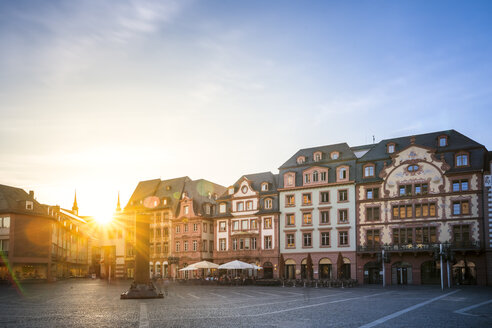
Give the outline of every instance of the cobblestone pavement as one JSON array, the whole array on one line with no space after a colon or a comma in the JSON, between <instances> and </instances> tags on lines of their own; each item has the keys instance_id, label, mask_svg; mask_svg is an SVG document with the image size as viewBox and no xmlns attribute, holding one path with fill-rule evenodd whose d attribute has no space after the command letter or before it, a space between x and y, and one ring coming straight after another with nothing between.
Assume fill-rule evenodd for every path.
<instances>
[{"instance_id":1,"label":"cobblestone pavement","mask_svg":"<svg viewBox=\"0 0 492 328\"><path fill-rule=\"evenodd\" d=\"M213 327L393 327L492 327L492 288L476 287L461 287L441 291L438 286L413 286L382 288L378 286L350 288L309 288L197 286L170 285L166 298L153 300L119 300L119 294L128 288L130 282L117 282L109 285L102 280L68 280L50 284L33 284L24 286L24 294L20 295L15 288L0 285L0 327Z\"/></svg>"}]
</instances>

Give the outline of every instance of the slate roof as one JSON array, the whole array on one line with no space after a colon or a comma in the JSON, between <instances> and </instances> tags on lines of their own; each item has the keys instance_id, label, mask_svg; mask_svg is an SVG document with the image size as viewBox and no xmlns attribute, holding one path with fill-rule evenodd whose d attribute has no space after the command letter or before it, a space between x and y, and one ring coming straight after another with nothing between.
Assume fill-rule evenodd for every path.
<instances>
[{"instance_id":1,"label":"slate roof","mask_svg":"<svg viewBox=\"0 0 492 328\"><path fill-rule=\"evenodd\" d=\"M32 197L26 192L23 189L5 185L0 185L0 213L14 213L36 215L40 215L47 216L47 209L46 205L41 204ZM33 201L33 210L26 210L26 201Z\"/></svg>"},{"instance_id":2,"label":"slate roof","mask_svg":"<svg viewBox=\"0 0 492 328\"><path fill-rule=\"evenodd\" d=\"M195 214L201 213L199 214L205 215L203 205L207 203L216 204L216 199L213 197L215 193L217 196L222 194L226 191L225 187L214 183L204 179L197 179L199 180L186 181L184 189L188 197L193 199L193 205ZM212 215L213 213L209 214Z\"/></svg>"},{"instance_id":3,"label":"slate roof","mask_svg":"<svg viewBox=\"0 0 492 328\"><path fill-rule=\"evenodd\" d=\"M292 157L279 167L279 170L294 167L309 166L329 163L350 160L356 159L356 157L351 149L347 143L340 143L336 144L314 147L308 148L298 150ZM322 160L315 162L313 158L313 154L317 151L322 151ZM332 160L329 155L334 151L338 151L340 154L338 159ZM306 158L305 163L301 164L296 163L299 156L305 156Z\"/></svg>"}]
</instances>

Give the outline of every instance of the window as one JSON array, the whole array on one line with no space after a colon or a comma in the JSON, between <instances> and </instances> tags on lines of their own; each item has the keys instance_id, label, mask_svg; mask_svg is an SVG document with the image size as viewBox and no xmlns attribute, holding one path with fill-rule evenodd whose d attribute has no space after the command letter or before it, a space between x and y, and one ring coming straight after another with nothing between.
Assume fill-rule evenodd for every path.
<instances>
[{"instance_id":1,"label":"window","mask_svg":"<svg viewBox=\"0 0 492 328\"><path fill-rule=\"evenodd\" d=\"M193 246L193 251L197 251L197 240L193 240L193 245L192 248Z\"/></svg>"},{"instance_id":2,"label":"window","mask_svg":"<svg viewBox=\"0 0 492 328\"><path fill-rule=\"evenodd\" d=\"M244 240L244 249L248 249L246 250L250 249L250 240L251 239L247 238Z\"/></svg>"},{"instance_id":3,"label":"window","mask_svg":"<svg viewBox=\"0 0 492 328\"><path fill-rule=\"evenodd\" d=\"M295 206L295 196L293 195L286 195L286 206Z\"/></svg>"},{"instance_id":4,"label":"window","mask_svg":"<svg viewBox=\"0 0 492 328\"><path fill-rule=\"evenodd\" d=\"M420 184L415 184L414 186L415 194L418 195L428 194L428 185L427 183L424 183Z\"/></svg>"},{"instance_id":5,"label":"window","mask_svg":"<svg viewBox=\"0 0 492 328\"><path fill-rule=\"evenodd\" d=\"M188 241L185 241L184 244L184 251L188 251Z\"/></svg>"},{"instance_id":6,"label":"window","mask_svg":"<svg viewBox=\"0 0 492 328\"><path fill-rule=\"evenodd\" d=\"M370 188L366 189L366 199L378 199L379 197L379 188Z\"/></svg>"},{"instance_id":7,"label":"window","mask_svg":"<svg viewBox=\"0 0 492 328\"><path fill-rule=\"evenodd\" d=\"M436 231L436 227L418 227L416 228L415 229L415 242L418 244L423 244L436 243L437 241Z\"/></svg>"},{"instance_id":8,"label":"window","mask_svg":"<svg viewBox=\"0 0 492 328\"><path fill-rule=\"evenodd\" d=\"M237 202L236 205L236 211L243 211L244 209L244 203L242 202Z\"/></svg>"},{"instance_id":9,"label":"window","mask_svg":"<svg viewBox=\"0 0 492 328\"><path fill-rule=\"evenodd\" d=\"M348 209L340 209L338 210L339 216L339 223L348 223Z\"/></svg>"},{"instance_id":10,"label":"window","mask_svg":"<svg viewBox=\"0 0 492 328\"><path fill-rule=\"evenodd\" d=\"M203 232L206 233L207 231L207 224L205 223L203 223Z\"/></svg>"},{"instance_id":11,"label":"window","mask_svg":"<svg viewBox=\"0 0 492 328\"><path fill-rule=\"evenodd\" d=\"M327 191L325 192L321 192L320 195L320 203L329 203L330 199L329 201L329 192Z\"/></svg>"},{"instance_id":12,"label":"window","mask_svg":"<svg viewBox=\"0 0 492 328\"><path fill-rule=\"evenodd\" d=\"M211 241L213 240L209 241L209 252L213 252L214 247L213 245L213 241ZM225 238L224 240L224 251L225 249Z\"/></svg>"},{"instance_id":13,"label":"window","mask_svg":"<svg viewBox=\"0 0 492 328\"><path fill-rule=\"evenodd\" d=\"M348 246L349 244L348 235L348 231L339 231L339 245L342 246Z\"/></svg>"},{"instance_id":14,"label":"window","mask_svg":"<svg viewBox=\"0 0 492 328\"><path fill-rule=\"evenodd\" d=\"M26 201L26 209L29 210L33 210L33 202L31 201Z\"/></svg>"},{"instance_id":15,"label":"window","mask_svg":"<svg viewBox=\"0 0 492 328\"><path fill-rule=\"evenodd\" d=\"M214 231L213 224L210 224L210 230L209 228L210 233L212 233L213 235Z\"/></svg>"},{"instance_id":16,"label":"window","mask_svg":"<svg viewBox=\"0 0 492 328\"><path fill-rule=\"evenodd\" d=\"M391 153L390 154L395 152L395 144L391 143L389 144L387 144L387 153Z\"/></svg>"},{"instance_id":17,"label":"window","mask_svg":"<svg viewBox=\"0 0 492 328\"><path fill-rule=\"evenodd\" d=\"M187 214L189 214L189 206L184 206L184 212L185 216Z\"/></svg>"},{"instance_id":18,"label":"window","mask_svg":"<svg viewBox=\"0 0 492 328\"><path fill-rule=\"evenodd\" d=\"M312 225L312 216L311 212L307 212L303 213L303 225Z\"/></svg>"},{"instance_id":19,"label":"window","mask_svg":"<svg viewBox=\"0 0 492 328\"><path fill-rule=\"evenodd\" d=\"M327 181L327 172L321 172L320 176L320 180L323 181Z\"/></svg>"},{"instance_id":20,"label":"window","mask_svg":"<svg viewBox=\"0 0 492 328\"><path fill-rule=\"evenodd\" d=\"M328 232L322 232L321 235L321 246L330 246L330 233Z\"/></svg>"},{"instance_id":21,"label":"window","mask_svg":"<svg viewBox=\"0 0 492 328\"><path fill-rule=\"evenodd\" d=\"M257 248L257 241L256 237L252 237L251 240L251 249L254 250Z\"/></svg>"},{"instance_id":22,"label":"window","mask_svg":"<svg viewBox=\"0 0 492 328\"><path fill-rule=\"evenodd\" d=\"M468 180L454 180L452 183L452 191L455 192L464 191L468 191L469 189L469 185Z\"/></svg>"},{"instance_id":23,"label":"window","mask_svg":"<svg viewBox=\"0 0 492 328\"><path fill-rule=\"evenodd\" d=\"M330 155L331 159L334 160L338 159L339 157L339 153L337 152L332 152Z\"/></svg>"},{"instance_id":24,"label":"window","mask_svg":"<svg viewBox=\"0 0 492 328\"><path fill-rule=\"evenodd\" d=\"M436 204L434 203L422 203L420 204L415 204L415 217L419 218L420 217L435 217L436 215Z\"/></svg>"},{"instance_id":25,"label":"window","mask_svg":"<svg viewBox=\"0 0 492 328\"><path fill-rule=\"evenodd\" d=\"M265 235L264 240L265 249L272 249L272 236L266 236Z\"/></svg>"},{"instance_id":26,"label":"window","mask_svg":"<svg viewBox=\"0 0 492 328\"><path fill-rule=\"evenodd\" d=\"M262 183L261 187L261 191L268 191L268 183L264 182L265 183Z\"/></svg>"},{"instance_id":27,"label":"window","mask_svg":"<svg viewBox=\"0 0 492 328\"><path fill-rule=\"evenodd\" d=\"M253 202L251 201L247 201L246 204L246 209L248 210L252 210L253 208Z\"/></svg>"},{"instance_id":28,"label":"window","mask_svg":"<svg viewBox=\"0 0 492 328\"><path fill-rule=\"evenodd\" d=\"M445 136L441 136L439 138L438 137L439 147L443 147L447 146L447 137Z\"/></svg>"},{"instance_id":29,"label":"window","mask_svg":"<svg viewBox=\"0 0 492 328\"><path fill-rule=\"evenodd\" d=\"M286 226L294 226L295 224L295 215L293 214L286 214Z\"/></svg>"},{"instance_id":30,"label":"window","mask_svg":"<svg viewBox=\"0 0 492 328\"><path fill-rule=\"evenodd\" d=\"M372 165L368 165L364 167L364 177L374 177L374 165L370 164Z\"/></svg>"},{"instance_id":31,"label":"window","mask_svg":"<svg viewBox=\"0 0 492 328\"><path fill-rule=\"evenodd\" d=\"M315 152L313 158L314 156L314 161L317 162L321 160L322 158L322 154L319 152Z\"/></svg>"},{"instance_id":32,"label":"window","mask_svg":"<svg viewBox=\"0 0 492 328\"><path fill-rule=\"evenodd\" d=\"M330 222L329 215L329 211L327 210L322 210L324 211L320 211L320 223L323 224L329 224Z\"/></svg>"},{"instance_id":33,"label":"window","mask_svg":"<svg viewBox=\"0 0 492 328\"><path fill-rule=\"evenodd\" d=\"M295 174L293 173L289 173L284 175L284 182L286 186L294 186L295 180L294 182L295 176Z\"/></svg>"},{"instance_id":34,"label":"window","mask_svg":"<svg viewBox=\"0 0 492 328\"><path fill-rule=\"evenodd\" d=\"M393 206L393 219L402 219L409 218L413 217L413 209L412 205L397 205Z\"/></svg>"},{"instance_id":35,"label":"window","mask_svg":"<svg viewBox=\"0 0 492 328\"><path fill-rule=\"evenodd\" d=\"M297 163L299 164L303 164L305 161L305 157L303 156L299 156L297 159Z\"/></svg>"},{"instance_id":36,"label":"window","mask_svg":"<svg viewBox=\"0 0 492 328\"><path fill-rule=\"evenodd\" d=\"M169 249L168 242L165 242L163 248L164 253L166 253L166 255L169 251Z\"/></svg>"},{"instance_id":37,"label":"window","mask_svg":"<svg viewBox=\"0 0 492 328\"><path fill-rule=\"evenodd\" d=\"M241 230L248 230L248 220L242 220L241 223Z\"/></svg>"},{"instance_id":38,"label":"window","mask_svg":"<svg viewBox=\"0 0 492 328\"><path fill-rule=\"evenodd\" d=\"M366 232L366 236L367 246L373 248L380 245L380 233L378 229L373 229L375 230L367 230Z\"/></svg>"},{"instance_id":39,"label":"window","mask_svg":"<svg viewBox=\"0 0 492 328\"><path fill-rule=\"evenodd\" d=\"M410 185L400 185L399 188L399 195L402 196L407 196L412 195L412 185L408 184Z\"/></svg>"},{"instance_id":40,"label":"window","mask_svg":"<svg viewBox=\"0 0 492 328\"><path fill-rule=\"evenodd\" d=\"M304 175L305 181L306 184L311 182L311 179L309 174L306 174Z\"/></svg>"},{"instance_id":41,"label":"window","mask_svg":"<svg viewBox=\"0 0 492 328\"><path fill-rule=\"evenodd\" d=\"M225 213L226 211L226 205L225 203L221 203L219 206L219 212L221 213Z\"/></svg>"},{"instance_id":42,"label":"window","mask_svg":"<svg viewBox=\"0 0 492 328\"><path fill-rule=\"evenodd\" d=\"M345 168L340 168L338 178L340 179L338 180L343 180L347 179L347 169Z\"/></svg>"},{"instance_id":43,"label":"window","mask_svg":"<svg viewBox=\"0 0 492 328\"><path fill-rule=\"evenodd\" d=\"M237 250L238 248L238 240L234 238L233 240L232 238L232 250Z\"/></svg>"},{"instance_id":44,"label":"window","mask_svg":"<svg viewBox=\"0 0 492 328\"><path fill-rule=\"evenodd\" d=\"M379 221L380 219L380 207L370 207L366 208L366 221Z\"/></svg>"},{"instance_id":45,"label":"window","mask_svg":"<svg viewBox=\"0 0 492 328\"><path fill-rule=\"evenodd\" d=\"M176 233L180 233L180 225L177 225L176 228Z\"/></svg>"},{"instance_id":46,"label":"window","mask_svg":"<svg viewBox=\"0 0 492 328\"><path fill-rule=\"evenodd\" d=\"M294 234L290 233L288 234L286 234L286 244L287 248L295 248L295 238Z\"/></svg>"},{"instance_id":47,"label":"window","mask_svg":"<svg viewBox=\"0 0 492 328\"><path fill-rule=\"evenodd\" d=\"M456 155L455 163L457 167L467 166L469 165L469 161L468 154L463 153L459 153L461 154Z\"/></svg>"},{"instance_id":48,"label":"window","mask_svg":"<svg viewBox=\"0 0 492 328\"><path fill-rule=\"evenodd\" d=\"M193 225L193 231L196 232L198 231L198 225L199 224L195 223Z\"/></svg>"},{"instance_id":49,"label":"window","mask_svg":"<svg viewBox=\"0 0 492 328\"><path fill-rule=\"evenodd\" d=\"M272 203L273 203L271 198L267 198L266 200L265 198L265 209L272 209Z\"/></svg>"},{"instance_id":50,"label":"window","mask_svg":"<svg viewBox=\"0 0 492 328\"><path fill-rule=\"evenodd\" d=\"M205 204L205 213L207 214L211 214L211 206L207 204L206 206Z\"/></svg>"},{"instance_id":51,"label":"window","mask_svg":"<svg viewBox=\"0 0 492 328\"><path fill-rule=\"evenodd\" d=\"M0 218L0 228L10 228L10 217L7 216L7 217Z\"/></svg>"},{"instance_id":52,"label":"window","mask_svg":"<svg viewBox=\"0 0 492 328\"><path fill-rule=\"evenodd\" d=\"M311 197L311 193L304 193L306 194L302 194L303 200L303 205L310 205L312 204Z\"/></svg>"},{"instance_id":53,"label":"window","mask_svg":"<svg viewBox=\"0 0 492 328\"><path fill-rule=\"evenodd\" d=\"M348 201L348 190L339 190L338 193L338 201L341 202Z\"/></svg>"},{"instance_id":54,"label":"window","mask_svg":"<svg viewBox=\"0 0 492 328\"><path fill-rule=\"evenodd\" d=\"M454 243L459 244L465 244L469 242L470 240L470 226L468 225L454 225L453 228L453 237Z\"/></svg>"},{"instance_id":55,"label":"window","mask_svg":"<svg viewBox=\"0 0 492 328\"><path fill-rule=\"evenodd\" d=\"M226 249L226 239L222 238L223 239L219 239L219 247L220 251L225 251ZM211 248L210 248L211 250L213 249Z\"/></svg>"},{"instance_id":56,"label":"window","mask_svg":"<svg viewBox=\"0 0 492 328\"><path fill-rule=\"evenodd\" d=\"M312 247L312 234L310 233L303 233L303 246L306 247Z\"/></svg>"},{"instance_id":57,"label":"window","mask_svg":"<svg viewBox=\"0 0 492 328\"><path fill-rule=\"evenodd\" d=\"M264 218L264 229L271 229L272 227L272 218Z\"/></svg>"},{"instance_id":58,"label":"window","mask_svg":"<svg viewBox=\"0 0 492 328\"><path fill-rule=\"evenodd\" d=\"M176 248L175 249L176 252L180 252L180 241L177 241L175 245Z\"/></svg>"},{"instance_id":59,"label":"window","mask_svg":"<svg viewBox=\"0 0 492 328\"><path fill-rule=\"evenodd\" d=\"M226 231L226 221L220 221L219 224L219 231L222 232Z\"/></svg>"},{"instance_id":60,"label":"window","mask_svg":"<svg viewBox=\"0 0 492 328\"><path fill-rule=\"evenodd\" d=\"M453 204L453 215L466 215L470 214L469 209L469 201L467 200L462 200L460 201L454 201Z\"/></svg>"},{"instance_id":61,"label":"window","mask_svg":"<svg viewBox=\"0 0 492 328\"><path fill-rule=\"evenodd\" d=\"M188 232L188 224L184 224L184 232Z\"/></svg>"},{"instance_id":62,"label":"window","mask_svg":"<svg viewBox=\"0 0 492 328\"><path fill-rule=\"evenodd\" d=\"M232 221L232 230L234 231L238 231L239 229L239 221Z\"/></svg>"},{"instance_id":63,"label":"window","mask_svg":"<svg viewBox=\"0 0 492 328\"><path fill-rule=\"evenodd\" d=\"M207 252L207 240L203 240L202 243L202 250L203 252Z\"/></svg>"},{"instance_id":64,"label":"window","mask_svg":"<svg viewBox=\"0 0 492 328\"><path fill-rule=\"evenodd\" d=\"M230 195L234 194L234 187L230 187L228 190L228 194Z\"/></svg>"},{"instance_id":65,"label":"window","mask_svg":"<svg viewBox=\"0 0 492 328\"><path fill-rule=\"evenodd\" d=\"M257 230L258 228L257 220L256 219L252 219L251 222L251 229L253 230Z\"/></svg>"},{"instance_id":66,"label":"window","mask_svg":"<svg viewBox=\"0 0 492 328\"><path fill-rule=\"evenodd\" d=\"M313 182L318 182L319 176L318 171L314 171L312 175L313 179Z\"/></svg>"},{"instance_id":67,"label":"window","mask_svg":"<svg viewBox=\"0 0 492 328\"><path fill-rule=\"evenodd\" d=\"M393 231L393 244L395 245L399 245L412 244L413 242L413 230L410 228L394 228Z\"/></svg>"}]
</instances>

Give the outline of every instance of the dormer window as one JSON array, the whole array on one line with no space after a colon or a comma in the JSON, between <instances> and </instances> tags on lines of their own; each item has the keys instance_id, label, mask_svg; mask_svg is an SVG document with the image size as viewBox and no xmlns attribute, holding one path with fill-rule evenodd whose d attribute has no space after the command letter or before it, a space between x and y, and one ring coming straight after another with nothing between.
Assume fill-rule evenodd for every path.
<instances>
[{"instance_id":1,"label":"dormer window","mask_svg":"<svg viewBox=\"0 0 492 328\"><path fill-rule=\"evenodd\" d=\"M337 182L339 182L348 181L349 177L348 166L342 166L337 168Z\"/></svg>"},{"instance_id":2,"label":"dormer window","mask_svg":"<svg viewBox=\"0 0 492 328\"><path fill-rule=\"evenodd\" d=\"M217 200L218 196L217 193L214 193L213 196L214 200Z\"/></svg>"},{"instance_id":3,"label":"dormer window","mask_svg":"<svg viewBox=\"0 0 492 328\"><path fill-rule=\"evenodd\" d=\"M33 202L31 201L26 201L26 209L29 210L33 210Z\"/></svg>"},{"instance_id":4,"label":"dormer window","mask_svg":"<svg viewBox=\"0 0 492 328\"><path fill-rule=\"evenodd\" d=\"M184 206L184 213L185 215L189 214L189 206Z\"/></svg>"},{"instance_id":5,"label":"dormer window","mask_svg":"<svg viewBox=\"0 0 492 328\"><path fill-rule=\"evenodd\" d=\"M234 194L234 187L230 187L228 190L228 194L230 195Z\"/></svg>"},{"instance_id":6,"label":"dormer window","mask_svg":"<svg viewBox=\"0 0 492 328\"><path fill-rule=\"evenodd\" d=\"M311 178L309 174L305 174L304 179L305 177L305 182L306 184L311 182Z\"/></svg>"},{"instance_id":7,"label":"dormer window","mask_svg":"<svg viewBox=\"0 0 492 328\"><path fill-rule=\"evenodd\" d=\"M224 203L220 203L219 208L219 212L221 213L225 213L226 211L226 204Z\"/></svg>"},{"instance_id":8,"label":"dormer window","mask_svg":"<svg viewBox=\"0 0 492 328\"><path fill-rule=\"evenodd\" d=\"M439 147L444 147L448 145L447 138L447 136L440 136L439 135L438 140Z\"/></svg>"},{"instance_id":9,"label":"dormer window","mask_svg":"<svg viewBox=\"0 0 492 328\"><path fill-rule=\"evenodd\" d=\"M266 200L265 198L265 209L271 209L272 207L272 200L271 198L267 198Z\"/></svg>"},{"instance_id":10,"label":"dormer window","mask_svg":"<svg viewBox=\"0 0 492 328\"><path fill-rule=\"evenodd\" d=\"M368 164L364 166L364 178L370 177L374 177L375 173L374 174L375 168L374 164Z\"/></svg>"},{"instance_id":11,"label":"dormer window","mask_svg":"<svg viewBox=\"0 0 492 328\"><path fill-rule=\"evenodd\" d=\"M318 171L314 171L312 176L313 178L313 182L317 182L319 179Z\"/></svg>"},{"instance_id":12,"label":"dormer window","mask_svg":"<svg viewBox=\"0 0 492 328\"><path fill-rule=\"evenodd\" d=\"M395 152L395 144L393 143L388 143L387 146L387 153L391 154Z\"/></svg>"},{"instance_id":13,"label":"dormer window","mask_svg":"<svg viewBox=\"0 0 492 328\"><path fill-rule=\"evenodd\" d=\"M333 152L330 154L330 158L333 160L335 160L339 158L339 152L335 152L337 151Z\"/></svg>"},{"instance_id":14,"label":"dormer window","mask_svg":"<svg viewBox=\"0 0 492 328\"><path fill-rule=\"evenodd\" d=\"M268 184L267 182L263 182L261 185L261 191L268 191Z\"/></svg>"},{"instance_id":15,"label":"dormer window","mask_svg":"<svg viewBox=\"0 0 492 328\"><path fill-rule=\"evenodd\" d=\"M248 190L248 188L245 184L241 189L242 193L246 194Z\"/></svg>"},{"instance_id":16,"label":"dormer window","mask_svg":"<svg viewBox=\"0 0 492 328\"><path fill-rule=\"evenodd\" d=\"M299 156L297 159L297 163L300 164L301 164L305 163L305 157L303 156Z\"/></svg>"},{"instance_id":17,"label":"dormer window","mask_svg":"<svg viewBox=\"0 0 492 328\"><path fill-rule=\"evenodd\" d=\"M167 199L165 198L163 198L162 203L163 201L163 205L167 205Z\"/></svg>"},{"instance_id":18,"label":"dormer window","mask_svg":"<svg viewBox=\"0 0 492 328\"><path fill-rule=\"evenodd\" d=\"M469 154L467 153L461 152L455 155L455 166L460 167L469 166Z\"/></svg>"},{"instance_id":19,"label":"dormer window","mask_svg":"<svg viewBox=\"0 0 492 328\"><path fill-rule=\"evenodd\" d=\"M284 174L284 186L287 187L291 187L295 186L295 174L294 172L291 172Z\"/></svg>"},{"instance_id":20,"label":"dormer window","mask_svg":"<svg viewBox=\"0 0 492 328\"><path fill-rule=\"evenodd\" d=\"M167 185L169 186L166 186L166 190L168 191L171 190L171 186Z\"/></svg>"},{"instance_id":21,"label":"dormer window","mask_svg":"<svg viewBox=\"0 0 492 328\"><path fill-rule=\"evenodd\" d=\"M321 161L322 157L322 153L320 152L315 152L313 155L314 161L316 162Z\"/></svg>"}]
</instances>

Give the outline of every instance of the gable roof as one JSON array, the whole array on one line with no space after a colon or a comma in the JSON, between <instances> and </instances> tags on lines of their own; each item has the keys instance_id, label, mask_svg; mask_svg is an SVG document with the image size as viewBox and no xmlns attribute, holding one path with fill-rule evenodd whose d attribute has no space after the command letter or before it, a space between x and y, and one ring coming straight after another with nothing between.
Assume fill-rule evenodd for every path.
<instances>
[{"instance_id":1,"label":"gable roof","mask_svg":"<svg viewBox=\"0 0 492 328\"><path fill-rule=\"evenodd\" d=\"M20 188L4 185L0 185L0 213L9 213L7 212L40 215L47 215L46 205L41 204L35 200L33 196L27 193L27 192ZM33 210L26 210L26 201L30 201L33 202Z\"/></svg>"}]
</instances>

